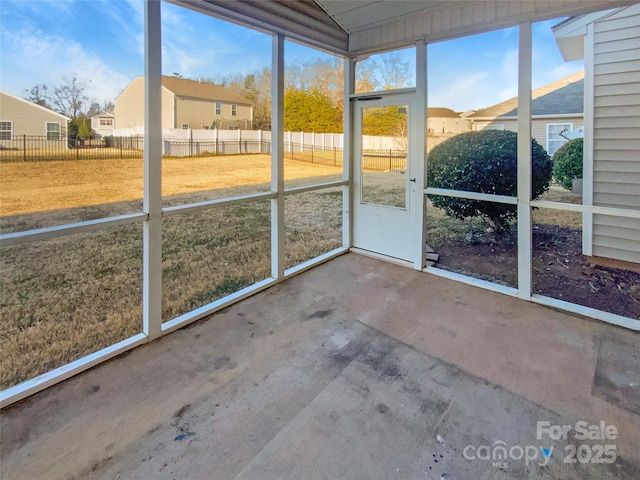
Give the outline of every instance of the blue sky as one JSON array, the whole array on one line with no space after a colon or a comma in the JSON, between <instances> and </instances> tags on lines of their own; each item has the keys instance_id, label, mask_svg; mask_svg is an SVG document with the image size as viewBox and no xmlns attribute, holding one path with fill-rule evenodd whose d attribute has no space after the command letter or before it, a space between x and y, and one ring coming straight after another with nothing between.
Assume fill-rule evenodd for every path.
<instances>
[{"instance_id":1,"label":"blue sky","mask_svg":"<svg viewBox=\"0 0 640 480\"><path fill-rule=\"evenodd\" d=\"M86 93L93 99L101 102L114 99L130 80L143 73L143 2L139 0L47 0L27 1L0 0L0 88L19 96L25 96L24 89L39 84L46 84L50 89L75 74L90 82ZM176 72L187 78L220 78L228 75L253 73L269 66L271 57L271 36L184 9L168 3L162 3L163 38L163 73L169 75ZM429 83L430 105L462 110L484 107L515 96L517 81L517 28L429 46ZM538 23L534 27L534 87L538 87L582 69L581 62L563 63L549 28L560 20ZM320 52L288 41L285 50L286 62L302 63L326 55ZM414 66L413 52L410 48L402 54Z\"/></svg>"}]
</instances>

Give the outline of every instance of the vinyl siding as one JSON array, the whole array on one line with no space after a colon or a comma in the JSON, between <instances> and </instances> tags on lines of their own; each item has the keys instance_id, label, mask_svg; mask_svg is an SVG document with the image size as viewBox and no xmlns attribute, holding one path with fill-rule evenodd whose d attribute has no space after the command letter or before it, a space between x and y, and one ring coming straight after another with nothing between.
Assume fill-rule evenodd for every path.
<instances>
[{"instance_id":1,"label":"vinyl siding","mask_svg":"<svg viewBox=\"0 0 640 480\"><path fill-rule=\"evenodd\" d=\"M227 129L231 126L249 130L251 128L252 114L250 105L245 105L237 104L237 116L232 116L231 102L221 102L221 114L217 116L215 106L217 101L194 98L184 97L176 97L176 128L181 128L183 124L188 124L190 128L199 129L214 125L221 129Z\"/></svg>"},{"instance_id":2,"label":"vinyl siding","mask_svg":"<svg viewBox=\"0 0 640 480\"><path fill-rule=\"evenodd\" d=\"M594 58L593 183L593 205L640 210L640 27L640 4L627 8L596 22L594 26ZM593 255L640 263L640 220L600 215L593 215Z\"/></svg>"},{"instance_id":3,"label":"vinyl siding","mask_svg":"<svg viewBox=\"0 0 640 480\"><path fill-rule=\"evenodd\" d=\"M541 0L519 1L489 0L481 2L450 2L451 8L434 12L426 11L408 15L400 15L395 23L382 26L376 26L353 32L349 38L349 52L355 55L365 54L396 47L414 45L417 38L424 38L428 43L445 39L484 32L488 30L514 26L523 21L553 18L575 14L591 7L598 9L606 9L610 3L602 0Z\"/></svg>"},{"instance_id":4,"label":"vinyl siding","mask_svg":"<svg viewBox=\"0 0 640 480\"><path fill-rule=\"evenodd\" d=\"M115 104L115 115L117 128L132 128L144 125L144 77L138 77L132 81L116 99ZM162 89L162 128L175 128L174 109L174 95L164 87Z\"/></svg>"},{"instance_id":5,"label":"vinyl siding","mask_svg":"<svg viewBox=\"0 0 640 480\"><path fill-rule=\"evenodd\" d=\"M222 115L215 115L215 105L216 101L198 98L176 96L170 90L163 86L162 91L162 128L181 128L183 124L188 124L190 128L201 129L203 125L210 126L214 120L222 120L220 128L226 129L231 125L245 129L251 129L251 106L237 104L237 116L231 116L231 102L222 102ZM144 125L144 78L140 77L133 80L131 84L127 87L115 101L115 112L117 128L132 128Z\"/></svg>"},{"instance_id":6,"label":"vinyl siding","mask_svg":"<svg viewBox=\"0 0 640 480\"><path fill-rule=\"evenodd\" d=\"M34 136L47 136L46 126L47 122L60 123L60 129L62 137L65 137L67 129L67 118L56 113L40 107L30 102L15 98L0 91L0 121L8 121L13 122L12 134L14 137L23 135Z\"/></svg>"},{"instance_id":7,"label":"vinyl siding","mask_svg":"<svg viewBox=\"0 0 640 480\"><path fill-rule=\"evenodd\" d=\"M575 117L569 117L536 119L532 119L531 125L532 131L532 137L546 150L548 150L547 139L547 125L551 123L557 124L560 123L566 123L571 124L574 130L584 126L584 121L582 116L577 116ZM503 119L497 118L493 121L482 121L478 120L474 121L474 130L478 130L487 125L504 125L504 129L507 130L517 131L517 120L513 119Z\"/></svg>"}]
</instances>

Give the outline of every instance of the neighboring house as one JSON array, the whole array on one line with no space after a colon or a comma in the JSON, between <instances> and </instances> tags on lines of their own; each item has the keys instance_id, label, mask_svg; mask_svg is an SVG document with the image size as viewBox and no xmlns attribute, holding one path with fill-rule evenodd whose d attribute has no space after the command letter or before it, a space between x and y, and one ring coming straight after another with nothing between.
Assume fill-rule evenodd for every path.
<instances>
[{"instance_id":1,"label":"neighboring house","mask_svg":"<svg viewBox=\"0 0 640 480\"><path fill-rule=\"evenodd\" d=\"M174 77L162 76L162 128L207 129L241 129L248 130L252 128L253 112L253 107L250 101L225 87L206 82L190 80ZM118 129L138 127L144 124L144 77L136 77L115 100L115 118Z\"/></svg>"},{"instance_id":2,"label":"neighboring house","mask_svg":"<svg viewBox=\"0 0 640 480\"><path fill-rule=\"evenodd\" d=\"M532 91L532 103L531 107L532 123L532 135L540 145L544 147L551 157L571 137L571 133L584 125L584 72L579 72ZM517 132L517 106L518 98L514 97L508 100L476 112L466 117L473 122L473 131L479 131L485 129L512 130Z\"/></svg>"},{"instance_id":3,"label":"neighboring house","mask_svg":"<svg viewBox=\"0 0 640 480\"><path fill-rule=\"evenodd\" d=\"M450 134L457 134L466 132L470 130L468 120L462 118L461 115L448 108L428 108L427 117L427 131L429 135Z\"/></svg>"},{"instance_id":4,"label":"neighboring house","mask_svg":"<svg viewBox=\"0 0 640 480\"><path fill-rule=\"evenodd\" d=\"M585 107L583 195L584 204L635 210L640 209L640 3L630 6L571 18L553 28L557 43L565 61L585 59ZM640 263L640 218L584 214L583 220L583 252L602 264L602 258Z\"/></svg>"},{"instance_id":5,"label":"neighboring house","mask_svg":"<svg viewBox=\"0 0 640 480\"><path fill-rule=\"evenodd\" d=\"M4 147L13 147L6 142L17 141L25 135L44 137L50 141L62 141L66 143L67 123L71 120L64 115L3 91L0 91L0 144Z\"/></svg>"},{"instance_id":6,"label":"neighboring house","mask_svg":"<svg viewBox=\"0 0 640 480\"><path fill-rule=\"evenodd\" d=\"M91 117L91 127L95 135L95 138L98 139L108 136L112 135L115 128L115 115L109 112L105 112Z\"/></svg>"}]
</instances>

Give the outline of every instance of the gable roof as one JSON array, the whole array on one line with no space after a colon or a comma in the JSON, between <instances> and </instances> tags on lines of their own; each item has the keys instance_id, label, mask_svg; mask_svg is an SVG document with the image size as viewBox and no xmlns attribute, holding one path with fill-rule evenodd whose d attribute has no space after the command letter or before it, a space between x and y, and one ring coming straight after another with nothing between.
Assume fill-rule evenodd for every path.
<instances>
[{"instance_id":1,"label":"gable roof","mask_svg":"<svg viewBox=\"0 0 640 480\"><path fill-rule=\"evenodd\" d=\"M104 113L100 113L93 116L90 118L115 118L115 116L113 113L107 112L102 112Z\"/></svg>"},{"instance_id":2,"label":"gable roof","mask_svg":"<svg viewBox=\"0 0 640 480\"><path fill-rule=\"evenodd\" d=\"M552 27L552 31L557 45L564 61L584 60L584 40L587 33L587 25L604 20L611 17L617 16L621 12L625 12L621 15L637 15L640 8L640 4L637 4L615 9L616 8L572 17Z\"/></svg>"},{"instance_id":3,"label":"gable roof","mask_svg":"<svg viewBox=\"0 0 640 480\"><path fill-rule=\"evenodd\" d=\"M246 105L253 104L247 98L235 93L228 88L211 83L192 80L169 76L162 76L162 85L177 96L182 97L190 97L218 101L222 101Z\"/></svg>"},{"instance_id":4,"label":"gable roof","mask_svg":"<svg viewBox=\"0 0 640 480\"><path fill-rule=\"evenodd\" d=\"M0 95L4 95L11 98L11 99L19 101L25 103L29 107L36 108L58 117L66 121L71 121L71 118L68 117L49 108L47 108L25 99L14 95L4 91L0 90Z\"/></svg>"},{"instance_id":5,"label":"gable roof","mask_svg":"<svg viewBox=\"0 0 640 480\"><path fill-rule=\"evenodd\" d=\"M428 117L453 118L460 118L460 115L452 110L447 108L434 107L432 108L428 108Z\"/></svg>"},{"instance_id":6,"label":"gable roof","mask_svg":"<svg viewBox=\"0 0 640 480\"><path fill-rule=\"evenodd\" d=\"M549 116L567 114L584 114L584 70L556 81L532 91L532 99L531 112L532 116ZM518 97L514 97L508 100L478 111L468 117L474 119L504 117L517 117L517 109Z\"/></svg>"}]
</instances>

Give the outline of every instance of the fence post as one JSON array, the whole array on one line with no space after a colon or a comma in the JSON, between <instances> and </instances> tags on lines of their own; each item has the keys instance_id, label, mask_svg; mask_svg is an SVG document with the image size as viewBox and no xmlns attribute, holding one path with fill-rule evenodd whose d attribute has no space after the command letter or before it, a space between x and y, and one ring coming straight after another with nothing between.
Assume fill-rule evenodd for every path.
<instances>
[{"instance_id":1,"label":"fence post","mask_svg":"<svg viewBox=\"0 0 640 480\"><path fill-rule=\"evenodd\" d=\"M392 169L392 151L390 148L389 153L389 171L393 170Z\"/></svg>"},{"instance_id":2,"label":"fence post","mask_svg":"<svg viewBox=\"0 0 640 480\"><path fill-rule=\"evenodd\" d=\"M24 134L23 137L23 161L26 162L26 156L27 158L26 151L26 134Z\"/></svg>"}]
</instances>

